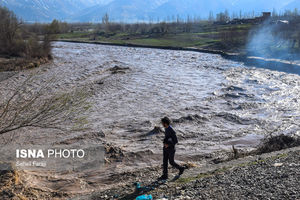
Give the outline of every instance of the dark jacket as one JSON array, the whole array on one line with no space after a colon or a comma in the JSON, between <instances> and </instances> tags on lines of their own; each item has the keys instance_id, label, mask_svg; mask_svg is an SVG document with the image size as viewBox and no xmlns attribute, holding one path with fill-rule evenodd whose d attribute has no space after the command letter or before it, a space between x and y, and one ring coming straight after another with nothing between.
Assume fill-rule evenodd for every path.
<instances>
[{"instance_id":1,"label":"dark jacket","mask_svg":"<svg viewBox=\"0 0 300 200\"><path fill-rule=\"evenodd\" d=\"M165 137L163 141L164 144L168 144L169 148L175 148L175 146L178 142L177 138L176 133L170 125L169 127L165 129Z\"/></svg>"}]
</instances>

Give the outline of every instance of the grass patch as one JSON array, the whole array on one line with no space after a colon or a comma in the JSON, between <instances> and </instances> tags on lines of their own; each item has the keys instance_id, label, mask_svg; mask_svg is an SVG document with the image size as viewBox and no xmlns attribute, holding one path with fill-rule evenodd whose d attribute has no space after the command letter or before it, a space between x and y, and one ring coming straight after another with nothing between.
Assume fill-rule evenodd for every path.
<instances>
[{"instance_id":1,"label":"grass patch","mask_svg":"<svg viewBox=\"0 0 300 200\"><path fill-rule=\"evenodd\" d=\"M103 42L107 42L115 44L123 44L142 45L149 46L172 47L190 47L203 48L218 49L223 48L219 44L222 40L222 32L230 30L233 30L237 32L243 32L249 30L253 25L248 24L242 25L217 25L206 23L204 23L198 26L200 27L195 26L193 31L189 32L182 32L176 33L176 31L172 31L167 33L161 34L163 33L143 34L138 32L134 33L124 32L117 32L96 34L92 32L76 32L63 34L59 34L58 37L59 39L63 39L79 41ZM243 38L236 38L239 39L243 40Z\"/></svg>"},{"instance_id":2,"label":"grass patch","mask_svg":"<svg viewBox=\"0 0 300 200\"><path fill-rule=\"evenodd\" d=\"M91 33L83 32L75 32L73 33L69 33L59 34L56 36L60 39L67 39L82 38L89 38L89 34Z\"/></svg>"},{"instance_id":3,"label":"grass patch","mask_svg":"<svg viewBox=\"0 0 300 200\"><path fill-rule=\"evenodd\" d=\"M183 178L179 178L176 182L176 183L181 184L189 183L196 180L213 176L224 173L229 170L235 166L230 166L226 167L223 167L215 170L211 172L205 173L201 173L196 176ZM289 155L285 153L282 154L270 157L265 159L248 162L247 162L237 165L237 167L244 167L251 166L266 162L269 160L275 160L281 158L287 157Z\"/></svg>"},{"instance_id":4,"label":"grass patch","mask_svg":"<svg viewBox=\"0 0 300 200\"><path fill-rule=\"evenodd\" d=\"M187 183L200 179L210 177L215 175L224 173L225 172L230 169L232 168L230 167L224 167L217 169L211 172L205 173L201 173L196 176L192 177L183 178L179 178L176 182L182 184Z\"/></svg>"}]
</instances>

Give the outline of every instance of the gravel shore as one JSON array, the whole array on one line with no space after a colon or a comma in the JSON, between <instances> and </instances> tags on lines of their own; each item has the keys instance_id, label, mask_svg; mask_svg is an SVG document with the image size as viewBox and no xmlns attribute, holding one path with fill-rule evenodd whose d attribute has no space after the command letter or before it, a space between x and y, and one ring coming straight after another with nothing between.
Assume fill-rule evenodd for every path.
<instances>
[{"instance_id":1,"label":"gravel shore","mask_svg":"<svg viewBox=\"0 0 300 200\"><path fill-rule=\"evenodd\" d=\"M189 182L186 178L187 182L179 186L167 187L165 189L161 189L153 193L156 198L179 199L300 199L300 172L299 168L300 164L300 149L292 152L280 154L266 159L260 159L234 167L227 169L226 168L220 169L211 174L202 175L203 177Z\"/></svg>"},{"instance_id":2,"label":"gravel shore","mask_svg":"<svg viewBox=\"0 0 300 200\"><path fill-rule=\"evenodd\" d=\"M138 196L144 194L151 194L154 199L166 200L168 199L181 200L190 199L194 200L207 199L293 199L300 200L300 172L299 168L300 164L300 147L296 147L275 152L255 156L251 156L217 164L210 164L186 170L183 176L177 180L171 179L177 174L176 170L171 170L170 179L165 183L156 183L151 179L159 175L160 169L153 169L149 171L141 171L140 174L130 175L128 174L127 178L133 181L140 181L141 185L147 189L143 191L135 192L133 184L100 192L96 192L91 195L77 198L75 199L112 199L129 200L134 199Z\"/></svg>"}]
</instances>

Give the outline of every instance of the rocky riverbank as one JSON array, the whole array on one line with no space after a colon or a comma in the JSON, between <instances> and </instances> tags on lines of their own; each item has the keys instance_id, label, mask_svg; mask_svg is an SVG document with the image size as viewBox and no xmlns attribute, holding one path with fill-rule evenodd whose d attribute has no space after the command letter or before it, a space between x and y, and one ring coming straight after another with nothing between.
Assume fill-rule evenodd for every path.
<instances>
[{"instance_id":1,"label":"rocky riverbank","mask_svg":"<svg viewBox=\"0 0 300 200\"><path fill-rule=\"evenodd\" d=\"M192 199L300 199L300 188L299 184L300 176L299 168L300 162L300 146L279 151L260 155L246 157L216 164L209 162L200 166L190 164L182 177L177 179L176 174L178 171L171 169L170 178L167 182L156 182L155 179L160 175L161 167L150 168L122 174L119 178L120 182L127 183L123 185L119 185L111 189L87 195L74 198L67 194L58 192L43 191L36 188L25 187L22 183L22 173L13 171L1 172L1 186L0 194L3 199L22 199L26 198L35 199L54 199L52 198L65 199L82 200L111 199L134 200L137 196L145 194L151 194L156 199L175 199L179 200ZM137 190L136 183L140 184L141 188Z\"/></svg>"},{"instance_id":2,"label":"rocky riverbank","mask_svg":"<svg viewBox=\"0 0 300 200\"><path fill-rule=\"evenodd\" d=\"M299 184L300 178L300 173L299 169L300 161L300 147L297 147L288 149L261 155L247 157L218 164L208 164L189 169L185 173L182 177L176 180L169 180L165 183L157 183L149 181L143 182L146 178L142 176L140 178L142 186L142 190L138 192L134 189L134 184L125 186L102 192L82 197L76 199L135 199L138 195L145 194L151 194L156 199L245 199L300 199L300 188ZM154 177L157 173L154 170L146 172L148 177ZM172 172L172 176L176 175Z\"/></svg>"},{"instance_id":3,"label":"rocky riverbank","mask_svg":"<svg viewBox=\"0 0 300 200\"><path fill-rule=\"evenodd\" d=\"M189 182L187 178L187 183L177 186L166 187L153 193L156 197L171 197L175 199L300 199L300 185L299 187L300 176L299 168L300 162L300 149L298 148L297 150L286 153L281 153L275 156L264 158L259 157L254 161L226 168L221 168L210 174L199 174L199 178ZM175 191L172 193L169 191Z\"/></svg>"}]
</instances>

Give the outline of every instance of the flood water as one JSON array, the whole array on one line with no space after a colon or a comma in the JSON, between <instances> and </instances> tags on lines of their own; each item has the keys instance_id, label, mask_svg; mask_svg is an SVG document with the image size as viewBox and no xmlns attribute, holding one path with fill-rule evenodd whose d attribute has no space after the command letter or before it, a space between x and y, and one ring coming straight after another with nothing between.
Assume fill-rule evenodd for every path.
<instances>
[{"instance_id":1,"label":"flood water","mask_svg":"<svg viewBox=\"0 0 300 200\"><path fill-rule=\"evenodd\" d=\"M52 130L44 131L28 128L22 133L36 136L26 140L32 143L39 142L55 142L80 136L89 133L104 133L103 141L121 149L127 157L121 165L123 171L130 170L138 167L153 166L161 164L162 134L147 134L156 126L160 126L160 117L169 116L173 121L173 127L177 132L179 143L177 147L177 161L200 161L205 153L229 149L234 145L239 148L254 148L264 136L272 134L298 134L300 118L299 96L300 88L300 79L299 75L259 68L245 66L241 63L227 60L218 55L194 52L124 47L106 46L90 44L80 44L56 42L53 49L54 61L40 68L22 72L2 82L3 85L9 85L17 82L32 73L36 73L37 79L36 84L41 84L54 79L53 86L54 92L67 91L87 85L94 93L89 100L92 106L91 110L86 114L90 130L72 135L62 135ZM123 69L112 73L112 69L117 67ZM24 137L20 136L18 140L23 141Z\"/></svg>"}]
</instances>

